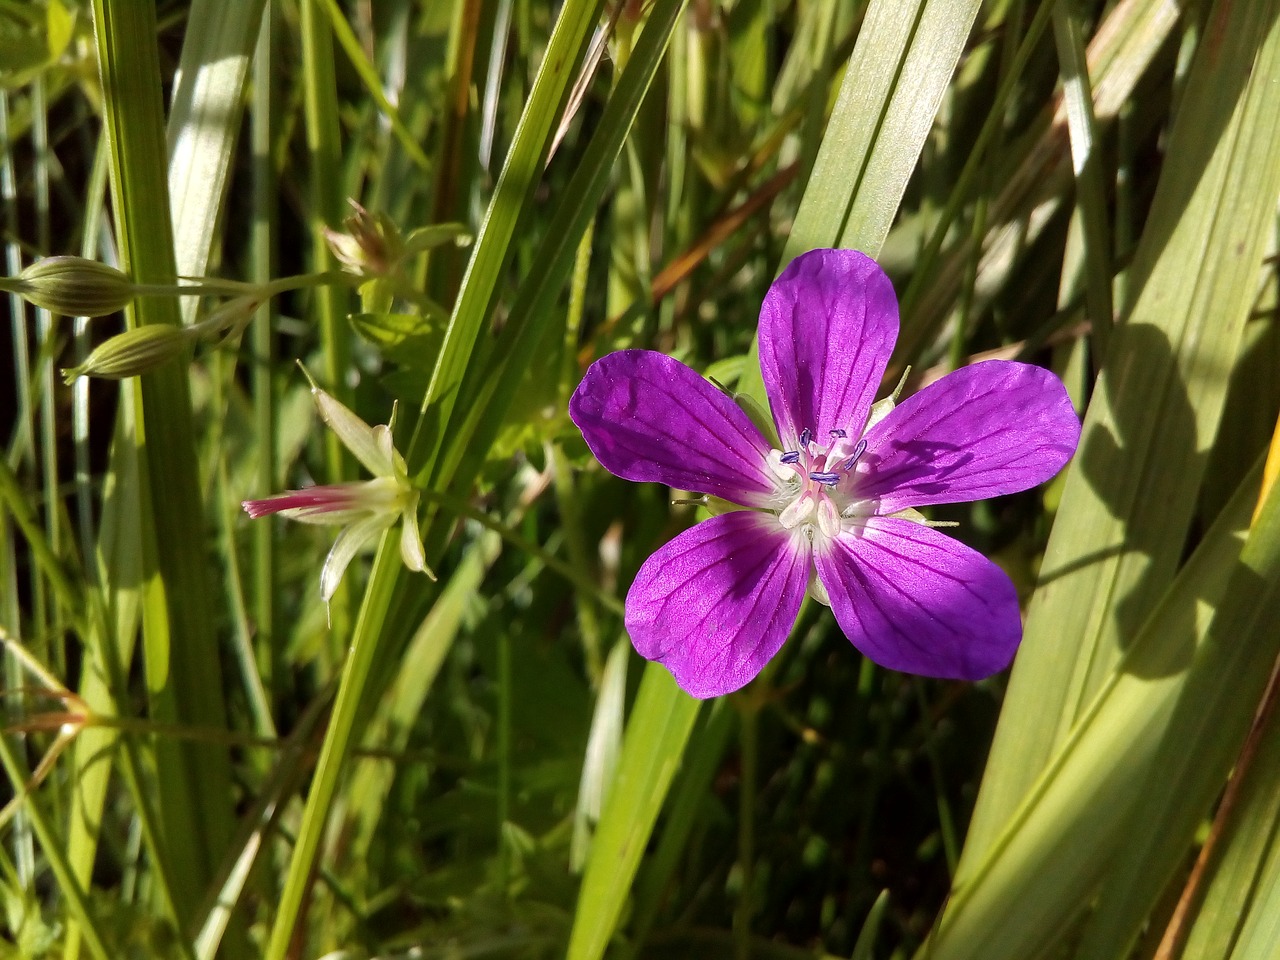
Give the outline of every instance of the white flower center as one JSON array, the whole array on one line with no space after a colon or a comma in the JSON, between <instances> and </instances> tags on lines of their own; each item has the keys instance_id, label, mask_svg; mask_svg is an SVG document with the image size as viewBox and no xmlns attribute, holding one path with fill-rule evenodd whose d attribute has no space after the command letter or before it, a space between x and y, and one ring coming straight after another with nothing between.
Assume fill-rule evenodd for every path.
<instances>
[{"instance_id":1,"label":"white flower center","mask_svg":"<svg viewBox=\"0 0 1280 960\"><path fill-rule=\"evenodd\" d=\"M823 445L814 440L810 429L805 429L800 436L797 448L789 451L772 450L767 460L779 482L773 504L782 527L805 535L811 542L836 537L846 522L875 512L873 503L858 499L855 494L856 466L866 446L865 440L852 441L844 431L832 431L829 444Z\"/></svg>"}]
</instances>

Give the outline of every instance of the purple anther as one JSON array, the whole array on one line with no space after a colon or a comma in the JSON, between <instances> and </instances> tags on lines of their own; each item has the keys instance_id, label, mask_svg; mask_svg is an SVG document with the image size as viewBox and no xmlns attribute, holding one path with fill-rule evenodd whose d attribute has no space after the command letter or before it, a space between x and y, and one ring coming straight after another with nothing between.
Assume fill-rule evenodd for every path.
<instances>
[{"instance_id":1,"label":"purple anther","mask_svg":"<svg viewBox=\"0 0 1280 960\"><path fill-rule=\"evenodd\" d=\"M796 464L800 458L800 451L789 451L783 453L780 457L780 462L787 464Z\"/></svg>"},{"instance_id":2,"label":"purple anther","mask_svg":"<svg viewBox=\"0 0 1280 960\"><path fill-rule=\"evenodd\" d=\"M840 474L836 472L810 472L808 476L810 480L828 486L833 486L839 483L840 478Z\"/></svg>"},{"instance_id":3,"label":"purple anther","mask_svg":"<svg viewBox=\"0 0 1280 960\"><path fill-rule=\"evenodd\" d=\"M802 430L799 440L800 447L804 448L808 446L812 439L812 431L807 427Z\"/></svg>"},{"instance_id":4,"label":"purple anther","mask_svg":"<svg viewBox=\"0 0 1280 960\"><path fill-rule=\"evenodd\" d=\"M843 439L847 437L847 432L842 429L833 429L830 431L830 436L834 439Z\"/></svg>"},{"instance_id":5,"label":"purple anther","mask_svg":"<svg viewBox=\"0 0 1280 960\"><path fill-rule=\"evenodd\" d=\"M846 472L852 469L857 461L865 451L868 442L864 439L860 439L856 445L852 454L846 461L843 468Z\"/></svg>"}]
</instances>

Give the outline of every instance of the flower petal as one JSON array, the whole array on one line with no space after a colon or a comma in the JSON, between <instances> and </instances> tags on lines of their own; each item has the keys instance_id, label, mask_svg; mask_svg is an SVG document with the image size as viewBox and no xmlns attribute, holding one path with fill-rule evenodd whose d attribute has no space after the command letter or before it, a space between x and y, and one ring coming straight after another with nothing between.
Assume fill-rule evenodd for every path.
<instances>
[{"instance_id":1,"label":"flower petal","mask_svg":"<svg viewBox=\"0 0 1280 960\"><path fill-rule=\"evenodd\" d=\"M898 333L897 301L891 282L873 259L855 250L814 250L795 258L772 284L764 300L760 316L759 345L762 374L773 415L785 449L795 449L802 430L810 429L819 443L827 443L832 430L843 430L856 437L862 430Z\"/></svg>"},{"instance_id":2,"label":"flower petal","mask_svg":"<svg viewBox=\"0 0 1280 960\"><path fill-rule=\"evenodd\" d=\"M322 599L327 604L336 591L348 565L360 549L388 528L398 516L394 513L369 516L346 527L340 531L331 548L321 572L321 589Z\"/></svg>"},{"instance_id":3,"label":"flower petal","mask_svg":"<svg viewBox=\"0 0 1280 960\"><path fill-rule=\"evenodd\" d=\"M427 571L424 549L417 520L417 498L414 497L411 504L407 504L402 514L402 524L400 546L401 558L407 569L414 572L422 572ZM433 574L430 579L435 579Z\"/></svg>"},{"instance_id":4,"label":"flower petal","mask_svg":"<svg viewBox=\"0 0 1280 960\"><path fill-rule=\"evenodd\" d=\"M701 522L664 545L643 564L627 595L625 625L639 654L665 664L683 690L700 699L736 691L755 677L783 644L797 616L809 578L811 551L806 540L790 536L771 515L748 511L736 511Z\"/></svg>"},{"instance_id":5,"label":"flower petal","mask_svg":"<svg viewBox=\"0 0 1280 960\"><path fill-rule=\"evenodd\" d=\"M659 482L678 489L706 493L745 505L762 505L773 494L776 484L766 462L770 447L756 426L734 401L683 363L651 350L628 350L610 354L593 363L570 400L569 413L595 456L608 471L627 480Z\"/></svg>"},{"instance_id":6,"label":"flower petal","mask_svg":"<svg viewBox=\"0 0 1280 960\"><path fill-rule=\"evenodd\" d=\"M392 458L388 454L391 444L389 432L384 424L372 428L348 408L326 392L313 386L312 395L322 419L351 453L375 476L391 476L393 472Z\"/></svg>"},{"instance_id":7,"label":"flower petal","mask_svg":"<svg viewBox=\"0 0 1280 960\"><path fill-rule=\"evenodd\" d=\"M977 500L1024 490L1052 478L1073 456L1080 436L1080 423L1062 383L1054 374L1037 366L1009 361L992 360L961 368L906 399L866 434L867 447L857 466L856 497L880 500L877 512L884 515L919 505Z\"/></svg>"},{"instance_id":8,"label":"flower petal","mask_svg":"<svg viewBox=\"0 0 1280 960\"><path fill-rule=\"evenodd\" d=\"M1000 568L974 550L932 528L905 519L873 517L814 551L818 572L839 625L854 646L874 662L891 669L928 676L972 680L984 678L1006 667L1016 651L1022 632L1018 599L1012 582Z\"/></svg>"}]
</instances>

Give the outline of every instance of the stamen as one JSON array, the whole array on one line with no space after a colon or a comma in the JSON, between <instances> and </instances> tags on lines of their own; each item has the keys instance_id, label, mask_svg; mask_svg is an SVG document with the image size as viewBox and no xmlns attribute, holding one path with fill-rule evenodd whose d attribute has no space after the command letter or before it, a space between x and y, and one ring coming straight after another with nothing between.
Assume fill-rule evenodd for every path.
<instances>
[{"instance_id":1,"label":"stamen","mask_svg":"<svg viewBox=\"0 0 1280 960\"><path fill-rule=\"evenodd\" d=\"M842 429L833 429L830 431L830 436L834 439L843 439L847 437L847 432Z\"/></svg>"},{"instance_id":2,"label":"stamen","mask_svg":"<svg viewBox=\"0 0 1280 960\"><path fill-rule=\"evenodd\" d=\"M812 439L812 431L807 427L802 430L799 440L800 448L807 448Z\"/></svg>"},{"instance_id":3,"label":"stamen","mask_svg":"<svg viewBox=\"0 0 1280 960\"><path fill-rule=\"evenodd\" d=\"M810 480L828 486L833 486L839 483L840 478L840 474L835 472L810 472L808 476Z\"/></svg>"},{"instance_id":4,"label":"stamen","mask_svg":"<svg viewBox=\"0 0 1280 960\"><path fill-rule=\"evenodd\" d=\"M781 463L788 464L796 464L800 458L800 451L789 451L782 454L779 459Z\"/></svg>"},{"instance_id":5,"label":"stamen","mask_svg":"<svg viewBox=\"0 0 1280 960\"><path fill-rule=\"evenodd\" d=\"M846 461L843 468L847 472L851 470L861 456L865 451L868 443L865 439L860 439L856 445L852 454Z\"/></svg>"}]
</instances>

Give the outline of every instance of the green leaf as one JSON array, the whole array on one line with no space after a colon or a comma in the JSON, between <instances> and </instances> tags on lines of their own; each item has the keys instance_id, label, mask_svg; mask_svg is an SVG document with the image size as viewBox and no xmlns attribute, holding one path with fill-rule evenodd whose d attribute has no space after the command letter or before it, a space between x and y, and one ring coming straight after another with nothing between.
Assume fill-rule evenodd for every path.
<instances>
[{"instance_id":1,"label":"green leaf","mask_svg":"<svg viewBox=\"0 0 1280 960\"><path fill-rule=\"evenodd\" d=\"M1039 955L1079 915L1119 857L1129 856L1131 838L1141 835L1141 825L1173 806L1202 816L1230 762L1266 677L1265 667L1280 648L1280 636L1267 628L1267 608L1279 588L1261 585L1280 571L1280 498L1273 498L1266 531L1256 527L1243 549L1240 534L1248 528L1260 471L1254 470L1176 578L1080 722L1053 756L980 858L966 846L946 910L920 957L935 960L1018 960ZM1212 768L1201 776L1201 763Z\"/></svg>"},{"instance_id":2,"label":"green leaf","mask_svg":"<svg viewBox=\"0 0 1280 960\"><path fill-rule=\"evenodd\" d=\"M1280 103L1271 86L1280 76L1280 38L1275 17L1280 3L1217 5L1192 71L1170 140L1169 156L1131 272L1123 322L1115 330L1048 546L965 851L966 861L983 857L1041 771L1113 671L1137 631L1174 577L1195 506L1207 450L1212 444L1257 284L1264 246L1280 190L1280 141L1269 133L1280 120ZM1187 636L1173 632L1164 641L1186 652Z\"/></svg>"},{"instance_id":3,"label":"green leaf","mask_svg":"<svg viewBox=\"0 0 1280 960\"><path fill-rule=\"evenodd\" d=\"M630 892L630 878L634 876L680 760L701 703L681 691L664 666L650 662L646 667L627 727L617 773L598 826L583 878L567 955L568 960L594 960L604 954Z\"/></svg>"},{"instance_id":4,"label":"green leaf","mask_svg":"<svg viewBox=\"0 0 1280 960\"><path fill-rule=\"evenodd\" d=\"M364 339L377 348L385 359L413 370L429 373L434 368L443 338L444 329L437 317L408 314L384 314L363 313L350 315L348 319L356 332Z\"/></svg>"},{"instance_id":5,"label":"green leaf","mask_svg":"<svg viewBox=\"0 0 1280 960\"><path fill-rule=\"evenodd\" d=\"M810 249L844 246L878 256L890 228L981 5L977 0L959 0L953 3L925 0L904 4L896 0L874 0L868 8L831 117L778 268L779 272L796 256ZM754 341L737 389L763 405L768 404L759 371L758 342Z\"/></svg>"}]
</instances>

